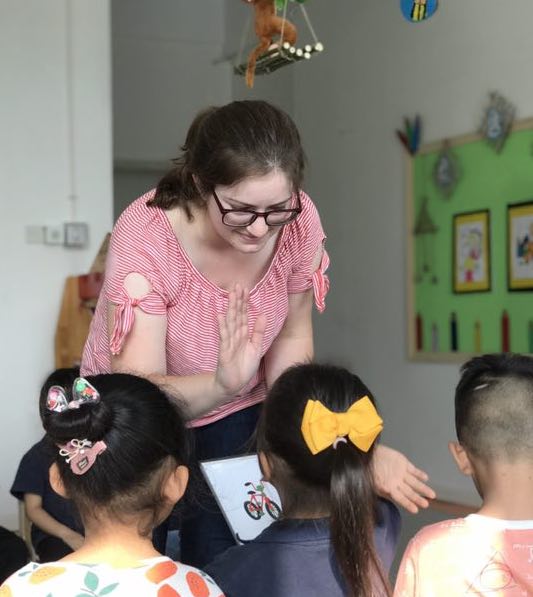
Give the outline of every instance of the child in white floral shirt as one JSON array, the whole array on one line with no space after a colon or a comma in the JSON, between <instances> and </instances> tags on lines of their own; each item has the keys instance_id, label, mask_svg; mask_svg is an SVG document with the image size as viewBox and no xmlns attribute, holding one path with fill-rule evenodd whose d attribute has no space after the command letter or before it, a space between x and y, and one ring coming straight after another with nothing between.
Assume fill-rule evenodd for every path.
<instances>
[{"instance_id":1,"label":"child in white floral shirt","mask_svg":"<svg viewBox=\"0 0 533 597\"><path fill-rule=\"evenodd\" d=\"M174 505L182 496L187 484L189 453L186 428L177 406L156 386L147 380L126 374L110 374L74 379L71 387L50 386L42 395L41 413L48 440L55 448L57 455L50 469L50 482L56 492L73 500L84 522L85 540L80 548L58 561L42 564L31 563L12 575L0 588L0 597L105 597L130 597L134 595L165 597L223 597L222 592L210 577L198 570L162 556L153 548L151 531L169 515Z\"/></svg>"}]
</instances>

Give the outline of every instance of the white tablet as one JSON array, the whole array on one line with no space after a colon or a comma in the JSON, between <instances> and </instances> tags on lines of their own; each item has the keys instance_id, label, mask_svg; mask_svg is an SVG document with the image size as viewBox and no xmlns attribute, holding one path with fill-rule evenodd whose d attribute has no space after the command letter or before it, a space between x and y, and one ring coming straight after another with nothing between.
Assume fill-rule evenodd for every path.
<instances>
[{"instance_id":1,"label":"white tablet","mask_svg":"<svg viewBox=\"0 0 533 597\"><path fill-rule=\"evenodd\" d=\"M202 471L237 542L244 543L253 539L281 515L281 504L278 493L273 486L263 480L256 453L244 456L200 462Z\"/></svg>"}]
</instances>

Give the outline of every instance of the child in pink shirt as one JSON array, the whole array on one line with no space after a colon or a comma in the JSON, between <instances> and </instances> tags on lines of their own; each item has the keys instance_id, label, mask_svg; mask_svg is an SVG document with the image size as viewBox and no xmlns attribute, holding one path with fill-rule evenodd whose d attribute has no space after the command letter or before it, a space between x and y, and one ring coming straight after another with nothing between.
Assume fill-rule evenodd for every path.
<instances>
[{"instance_id":1,"label":"child in pink shirt","mask_svg":"<svg viewBox=\"0 0 533 597\"><path fill-rule=\"evenodd\" d=\"M455 414L458 442L451 442L449 448L461 472L470 476L484 501L477 514L424 527L411 541L403 557L394 593L395 597L451 597L455 596L526 597L533 594L533 358L512 354L494 354L473 358L464 365L455 396Z\"/></svg>"}]
</instances>

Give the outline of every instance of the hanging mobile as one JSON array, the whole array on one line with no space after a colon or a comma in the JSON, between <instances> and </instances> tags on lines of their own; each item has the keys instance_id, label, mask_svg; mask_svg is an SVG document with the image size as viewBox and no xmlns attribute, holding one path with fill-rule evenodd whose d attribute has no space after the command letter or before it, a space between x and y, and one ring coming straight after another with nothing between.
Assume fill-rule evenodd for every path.
<instances>
[{"instance_id":1,"label":"hanging mobile","mask_svg":"<svg viewBox=\"0 0 533 597\"><path fill-rule=\"evenodd\" d=\"M490 94L490 102L484 113L480 131L482 135L493 149L498 153L502 150L506 140L511 131L515 115L515 107L500 94L494 92Z\"/></svg>"},{"instance_id":2,"label":"hanging mobile","mask_svg":"<svg viewBox=\"0 0 533 597\"><path fill-rule=\"evenodd\" d=\"M247 33L246 31L243 37L237 63L234 67L235 74L246 76L246 83L249 88L253 87L255 75L268 74L284 66L303 60L308 60L316 53L322 52L324 48L322 43L318 40L304 5L305 0L245 0L243 1L254 6L255 33L260 43L251 51L247 63L242 63L242 56ZM302 16L313 40L312 44L308 43L301 47L295 47L298 35L295 25L287 19L287 15L289 2L298 4ZM283 13L278 17L277 12Z\"/></svg>"},{"instance_id":3,"label":"hanging mobile","mask_svg":"<svg viewBox=\"0 0 533 597\"><path fill-rule=\"evenodd\" d=\"M433 172L433 180L436 186L445 199L449 199L453 193L461 176L461 169L457 158L451 150L450 145L448 141L444 141L443 146L436 160Z\"/></svg>"},{"instance_id":4,"label":"hanging mobile","mask_svg":"<svg viewBox=\"0 0 533 597\"><path fill-rule=\"evenodd\" d=\"M409 154L413 156L417 153L420 146L422 129L421 119L419 115L416 115L412 120L407 117L404 118L404 129L396 129L396 135Z\"/></svg>"}]
</instances>

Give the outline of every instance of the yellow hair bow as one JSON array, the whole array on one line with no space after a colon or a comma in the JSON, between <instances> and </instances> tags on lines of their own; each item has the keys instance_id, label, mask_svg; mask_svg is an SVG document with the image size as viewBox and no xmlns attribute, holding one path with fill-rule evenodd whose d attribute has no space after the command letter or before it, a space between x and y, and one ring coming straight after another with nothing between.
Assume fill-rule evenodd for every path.
<instances>
[{"instance_id":1,"label":"yellow hair bow","mask_svg":"<svg viewBox=\"0 0 533 597\"><path fill-rule=\"evenodd\" d=\"M311 452L316 454L333 445L337 439L347 436L353 444L363 452L367 452L383 428L383 422L367 395L358 400L344 413L336 413L331 411L318 400L308 400L303 417L301 429L304 439Z\"/></svg>"}]
</instances>

